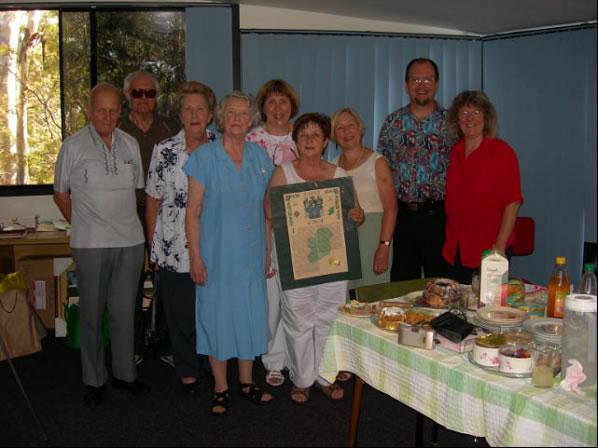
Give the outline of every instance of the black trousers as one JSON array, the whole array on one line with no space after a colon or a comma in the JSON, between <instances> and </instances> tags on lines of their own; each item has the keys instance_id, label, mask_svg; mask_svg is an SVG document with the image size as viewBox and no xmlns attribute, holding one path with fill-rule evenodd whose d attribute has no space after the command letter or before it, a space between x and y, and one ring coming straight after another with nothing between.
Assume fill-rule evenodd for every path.
<instances>
[{"instance_id":1,"label":"black trousers","mask_svg":"<svg viewBox=\"0 0 598 448\"><path fill-rule=\"evenodd\" d=\"M193 377L198 378L199 370L199 358L196 351L195 285L191 279L189 273L181 273L160 271L159 293L165 313L167 325L174 356L176 370L178 377Z\"/></svg>"},{"instance_id":2,"label":"black trousers","mask_svg":"<svg viewBox=\"0 0 598 448\"><path fill-rule=\"evenodd\" d=\"M434 277L445 277L447 264L440 253L444 244L446 219L443 203L428 209L413 211L408 209L399 202L398 216L394 234L393 253L393 261L391 271L391 281L407 280L421 278L423 269L423 276L427 278Z\"/></svg>"},{"instance_id":3,"label":"black trousers","mask_svg":"<svg viewBox=\"0 0 598 448\"><path fill-rule=\"evenodd\" d=\"M461 260L459 247L457 247L457 251L455 256L454 265L447 264L447 277L448 277L462 284L471 284L472 280L472 277L475 272L480 270L480 266L473 268L462 265ZM507 258L510 262L512 255L512 247L508 247L506 251Z\"/></svg>"},{"instance_id":4,"label":"black trousers","mask_svg":"<svg viewBox=\"0 0 598 448\"><path fill-rule=\"evenodd\" d=\"M457 247L457 251L455 256L454 265L448 264L448 277L462 284L472 284L472 279L473 273L479 270L479 267L475 268L466 267L461 264L461 260L459 247Z\"/></svg>"},{"instance_id":5,"label":"black trousers","mask_svg":"<svg viewBox=\"0 0 598 448\"><path fill-rule=\"evenodd\" d=\"M146 317L143 312L144 284L145 280L150 280L145 276L146 272L142 272L139 280L135 306L134 327L135 354L139 355L143 354L143 350L146 340L146 331L149 327ZM166 335L166 323L161 299L157 299L155 336L163 343ZM140 203L137 206L138 215L143 227L144 235L146 234L145 205ZM164 354L170 354L171 349L167 346L160 347L160 351ZM145 245L145 250L149 259L150 254L147 249L147 245ZM156 304L152 304L154 307Z\"/></svg>"}]
</instances>

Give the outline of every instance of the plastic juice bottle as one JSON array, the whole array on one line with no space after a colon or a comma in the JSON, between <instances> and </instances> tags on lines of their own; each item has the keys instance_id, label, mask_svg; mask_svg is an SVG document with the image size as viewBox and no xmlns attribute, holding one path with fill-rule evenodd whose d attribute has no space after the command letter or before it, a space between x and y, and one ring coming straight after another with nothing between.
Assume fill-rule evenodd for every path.
<instances>
[{"instance_id":1,"label":"plastic juice bottle","mask_svg":"<svg viewBox=\"0 0 598 448\"><path fill-rule=\"evenodd\" d=\"M556 318L563 318L564 312L565 297L570 293L570 283L566 268L566 258L563 256L558 256L555 260L555 266L549 281L548 288L547 317Z\"/></svg>"},{"instance_id":2,"label":"plastic juice bottle","mask_svg":"<svg viewBox=\"0 0 598 448\"><path fill-rule=\"evenodd\" d=\"M593 263L585 263L584 266L584 273L581 280L578 292L581 294L596 295L597 293L597 281L596 276L594 272L595 268Z\"/></svg>"},{"instance_id":3,"label":"plastic juice bottle","mask_svg":"<svg viewBox=\"0 0 598 448\"><path fill-rule=\"evenodd\" d=\"M508 259L496 250L492 250L487 254L483 251L480 272L480 306L499 305L506 305L508 285L508 272L509 264Z\"/></svg>"}]
</instances>

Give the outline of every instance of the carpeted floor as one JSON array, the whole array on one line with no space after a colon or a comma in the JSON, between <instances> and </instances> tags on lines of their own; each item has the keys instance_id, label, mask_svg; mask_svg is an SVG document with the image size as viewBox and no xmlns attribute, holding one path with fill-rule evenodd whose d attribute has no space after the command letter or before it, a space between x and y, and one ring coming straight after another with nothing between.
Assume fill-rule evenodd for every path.
<instances>
[{"instance_id":1,"label":"carpeted floor","mask_svg":"<svg viewBox=\"0 0 598 448\"><path fill-rule=\"evenodd\" d=\"M0 362L0 445L35 446L346 446L348 441L353 381L345 385L346 395L342 402L331 402L315 389L306 405L295 405L289 398L290 383L271 390L275 400L270 406L259 407L237 395L235 362L230 364L231 389L231 406L228 416L217 418L210 415L209 406L212 384L208 377L203 378L200 393L195 396L183 395L178 385L174 370L155 359L147 359L138 368L138 377L152 387L152 393L142 397L132 397L125 392L108 388L101 406L91 409L83 406L82 399L84 390L80 380L79 352L65 346L62 340L49 336L44 339L42 352L14 360L15 367L49 438L48 443L43 441L7 362ZM414 411L385 395L365 385L358 441L361 446L414 446L416 415ZM486 446L485 441L440 428L438 446ZM430 445L432 424L428 419L425 424L424 445ZM255 366L255 378L263 385L264 367L258 361Z\"/></svg>"}]
</instances>

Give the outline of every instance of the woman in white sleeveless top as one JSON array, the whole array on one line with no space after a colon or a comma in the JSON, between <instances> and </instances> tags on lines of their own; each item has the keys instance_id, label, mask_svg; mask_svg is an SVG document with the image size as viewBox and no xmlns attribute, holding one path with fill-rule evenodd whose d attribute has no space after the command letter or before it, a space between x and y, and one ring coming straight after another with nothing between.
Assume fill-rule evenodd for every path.
<instances>
[{"instance_id":1,"label":"woman in white sleeveless top","mask_svg":"<svg viewBox=\"0 0 598 448\"><path fill-rule=\"evenodd\" d=\"M283 295L281 306L283 323L287 346L290 378L293 383L291 398L295 403L305 403L309 398L311 386L315 385L331 400L341 400L345 391L336 383L331 384L319 375L319 367L324 345L332 323L336 317L338 306L345 302L347 291L347 281L337 281L318 285L286 290ZM297 145L299 156L297 160L285 163L275 169L271 179L265 203L265 208L267 223L271 225L272 214L270 205L269 192L271 188L284 185L314 181L318 181L348 176L344 170L321 159L322 154L328 142L331 128L330 120L327 116L315 113L300 116L294 124L292 136ZM363 210L358 205L350 210L348 216L359 225L365 218Z\"/></svg>"},{"instance_id":2,"label":"woman in white sleeveless top","mask_svg":"<svg viewBox=\"0 0 598 448\"><path fill-rule=\"evenodd\" d=\"M389 266L391 262L392 249L391 245L397 214L397 200L391 171L384 157L363 145L362 140L365 130L362 120L352 108L342 108L332 116L332 138L338 145L342 152L333 162L348 173L352 177L360 204L366 214L365 224L358 230L361 257L362 279L349 282L349 288L389 282L390 278Z\"/></svg>"}]
</instances>

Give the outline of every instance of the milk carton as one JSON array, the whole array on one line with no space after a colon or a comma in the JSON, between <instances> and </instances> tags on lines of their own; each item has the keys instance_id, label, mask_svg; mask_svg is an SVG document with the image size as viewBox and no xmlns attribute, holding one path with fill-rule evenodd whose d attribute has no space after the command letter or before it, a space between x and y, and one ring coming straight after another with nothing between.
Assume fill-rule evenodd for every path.
<instances>
[{"instance_id":1,"label":"milk carton","mask_svg":"<svg viewBox=\"0 0 598 448\"><path fill-rule=\"evenodd\" d=\"M506 302L508 287L508 270L509 264L508 259L496 250L492 250L489 254L482 258L480 272L480 306L499 305L505 306Z\"/></svg>"}]
</instances>

